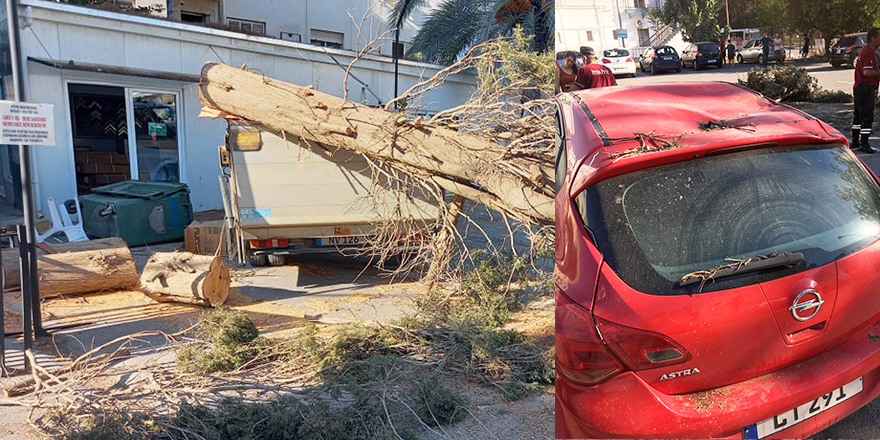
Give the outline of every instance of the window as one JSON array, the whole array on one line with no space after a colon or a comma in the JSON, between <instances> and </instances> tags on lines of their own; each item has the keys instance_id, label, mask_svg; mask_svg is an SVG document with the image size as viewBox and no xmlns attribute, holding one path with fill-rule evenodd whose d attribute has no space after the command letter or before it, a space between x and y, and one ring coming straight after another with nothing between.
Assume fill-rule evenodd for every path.
<instances>
[{"instance_id":1,"label":"window","mask_svg":"<svg viewBox=\"0 0 880 440\"><path fill-rule=\"evenodd\" d=\"M181 11L181 21L185 22L194 23L205 23L209 21L209 16L206 14L202 14L190 12Z\"/></svg>"},{"instance_id":2,"label":"window","mask_svg":"<svg viewBox=\"0 0 880 440\"><path fill-rule=\"evenodd\" d=\"M280 32L280 39L282 40L296 42L302 42L302 38L301 34L294 33L288 32Z\"/></svg>"},{"instance_id":3,"label":"window","mask_svg":"<svg viewBox=\"0 0 880 440\"><path fill-rule=\"evenodd\" d=\"M261 34L265 34L266 30L266 26L264 22L259 22L240 19L229 18L228 23L231 27L240 29L245 32Z\"/></svg>"},{"instance_id":4,"label":"window","mask_svg":"<svg viewBox=\"0 0 880 440\"><path fill-rule=\"evenodd\" d=\"M344 34L339 32L330 31L315 29L311 29L311 34L310 43L317 46L327 47L337 49L343 49L344 38Z\"/></svg>"},{"instance_id":5,"label":"window","mask_svg":"<svg viewBox=\"0 0 880 440\"><path fill-rule=\"evenodd\" d=\"M646 2L646 0L635 0L634 3L636 9L647 9Z\"/></svg>"},{"instance_id":6,"label":"window","mask_svg":"<svg viewBox=\"0 0 880 440\"><path fill-rule=\"evenodd\" d=\"M585 31L586 38L585 41L593 41L593 35L592 31Z\"/></svg>"},{"instance_id":7,"label":"window","mask_svg":"<svg viewBox=\"0 0 880 440\"><path fill-rule=\"evenodd\" d=\"M170 91L164 92L101 85L69 83L68 88L77 188L81 195L95 187L131 179L180 182L179 148L180 142L177 117L179 98L179 92Z\"/></svg>"},{"instance_id":8,"label":"window","mask_svg":"<svg viewBox=\"0 0 880 440\"><path fill-rule=\"evenodd\" d=\"M650 46L650 33L648 29L637 29L638 32L639 46Z\"/></svg>"},{"instance_id":9,"label":"window","mask_svg":"<svg viewBox=\"0 0 880 440\"><path fill-rule=\"evenodd\" d=\"M757 272L707 283L702 291L713 291L768 281L826 264L875 242L880 236L880 188L854 155L841 145L811 146L798 145L745 151L659 166L609 178L586 189L583 195L586 218L606 262L631 287L648 294L692 294L698 291L698 285L681 286L679 281L684 274L719 266L731 255L750 257L784 251L804 254L803 264L767 272ZM777 173L781 169L797 169L797 173Z\"/></svg>"}]
</instances>

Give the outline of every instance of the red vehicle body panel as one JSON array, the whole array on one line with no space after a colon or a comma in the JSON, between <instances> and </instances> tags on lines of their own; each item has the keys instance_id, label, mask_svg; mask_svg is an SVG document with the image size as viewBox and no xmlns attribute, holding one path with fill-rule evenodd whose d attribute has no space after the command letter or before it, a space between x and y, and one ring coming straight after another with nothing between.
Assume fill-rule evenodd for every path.
<instances>
[{"instance_id":1,"label":"red vehicle body panel","mask_svg":"<svg viewBox=\"0 0 880 440\"><path fill-rule=\"evenodd\" d=\"M651 167L749 148L790 145L835 143L846 144L845 137L827 124L795 109L775 103L747 89L724 83L679 83L629 87L619 86L562 94L559 100L568 156L564 158L569 171L556 202L556 284L559 291L598 318L632 328L669 335L693 356L689 361L666 367L619 373L595 386L585 386L558 373L556 384L556 438L742 438L744 427L792 409L862 376L864 388L860 394L770 437L789 438L808 436L840 420L880 394L880 295L865 295L880 290L880 241L828 264L763 283L695 295L649 295L631 288L616 275L591 241L571 199L587 187L607 178ZM820 291L825 305L806 323L793 319L790 308L795 297L807 288ZM650 133L654 137L675 137L672 148L657 148L632 133ZM702 130L699 122L728 124L723 131ZM700 372L663 380L663 375L698 367Z\"/></svg>"}]
</instances>

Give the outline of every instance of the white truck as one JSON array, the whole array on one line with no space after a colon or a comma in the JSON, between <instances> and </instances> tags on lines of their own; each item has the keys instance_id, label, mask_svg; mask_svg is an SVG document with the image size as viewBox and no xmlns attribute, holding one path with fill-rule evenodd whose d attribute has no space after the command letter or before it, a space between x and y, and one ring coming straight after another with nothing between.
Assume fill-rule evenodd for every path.
<instances>
[{"instance_id":1,"label":"white truck","mask_svg":"<svg viewBox=\"0 0 880 440\"><path fill-rule=\"evenodd\" d=\"M377 168L361 156L347 151L302 143L298 137L273 132L264 127L238 120L229 120L226 145L220 152L221 165L228 180L227 214L231 214L231 245L236 247L240 262L247 262L254 266L283 264L285 255L304 253L330 252L370 246L377 235L402 224L421 225L423 230L430 230L438 217L438 203L442 203L442 195L410 187L406 190L393 189L382 167ZM398 236L400 251L422 244L425 235Z\"/></svg>"}]
</instances>

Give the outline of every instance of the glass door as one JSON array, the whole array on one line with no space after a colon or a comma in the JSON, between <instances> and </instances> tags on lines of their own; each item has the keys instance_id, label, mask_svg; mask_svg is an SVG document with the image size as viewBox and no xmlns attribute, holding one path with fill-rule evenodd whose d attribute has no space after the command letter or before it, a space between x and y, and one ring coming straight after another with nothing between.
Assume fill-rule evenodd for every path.
<instances>
[{"instance_id":1,"label":"glass door","mask_svg":"<svg viewBox=\"0 0 880 440\"><path fill-rule=\"evenodd\" d=\"M180 182L180 165L177 115L178 114L178 93L134 90L129 90L129 134L130 156L137 159L131 162L132 175L140 180L174 182Z\"/></svg>"}]
</instances>

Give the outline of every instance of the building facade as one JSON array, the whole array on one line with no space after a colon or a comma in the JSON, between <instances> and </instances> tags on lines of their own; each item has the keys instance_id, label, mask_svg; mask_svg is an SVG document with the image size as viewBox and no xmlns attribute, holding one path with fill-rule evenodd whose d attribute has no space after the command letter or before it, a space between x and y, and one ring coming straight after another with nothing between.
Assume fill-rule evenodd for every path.
<instances>
[{"instance_id":1,"label":"building facade","mask_svg":"<svg viewBox=\"0 0 880 440\"><path fill-rule=\"evenodd\" d=\"M663 0L556 0L556 50L577 50L582 46L588 46L598 50L617 48L627 49L634 54L640 54L653 45L671 45L680 51L686 46L679 31L670 27L655 26L649 21L647 16L650 9L662 8ZM618 30L624 30L627 37L621 38L618 34Z\"/></svg>"},{"instance_id":2,"label":"building facade","mask_svg":"<svg viewBox=\"0 0 880 440\"><path fill-rule=\"evenodd\" d=\"M194 211L221 208L217 147L224 143L225 121L199 118L198 76L204 63L213 61L247 68L265 75L301 85L313 85L317 90L343 97L345 69L356 56L352 50L251 35L149 17L123 14L39 0L21 0L21 37L29 102L53 104L56 147L31 147L35 205L39 212L49 196L59 201L76 198L93 187L128 179L179 181L190 185ZM394 70L390 57L368 53L354 65L348 83L349 99L376 106L393 98ZM430 113L466 102L477 82L472 74L459 74L426 95L425 100L410 107L415 112ZM17 156L13 148L0 148L0 193L9 201L16 195ZM400 90L405 90L422 79L433 75L444 66L402 60L400 66ZM313 19L310 26L330 28Z\"/></svg>"}]
</instances>

